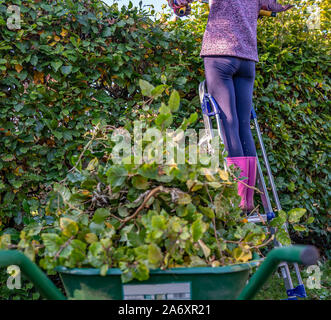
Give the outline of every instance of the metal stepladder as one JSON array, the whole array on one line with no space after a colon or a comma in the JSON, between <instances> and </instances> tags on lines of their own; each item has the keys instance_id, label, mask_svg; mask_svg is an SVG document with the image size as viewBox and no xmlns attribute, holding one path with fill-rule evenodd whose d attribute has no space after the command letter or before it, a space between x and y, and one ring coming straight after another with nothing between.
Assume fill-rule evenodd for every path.
<instances>
[{"instance_id":1,"label":"metal stepladder","mask_svg":"<svg viewBox=\"0 0 331 320\"><path fill-rule=\"evenodd\" d=\"M214 137L213 118L217 126L217 132L223 143L224 141L221 127L222 123L220 115L220 108L216 100L207 92L205 80L199 85L199 93L203 116L204 125L210 140ZM271 204L269 193L267 188L258 155L257 157L257 185L259 190L262 190L261 197L264 213L251 215L246 219L250 222L255 223L261 222L261 219L269 221L276 217ZM294 267L298 282L298 286L294 287L291 276L289 267L287 263L281 263L279 266L286 290L288 300L296 300L299 298L305 298L307 296L298 265L295 262ZM265 166L272 192L278 213L282 208L279 199L276 187L268 159L262 136L254 108L252 108L251 115L251 120L253 120L262 153L263 162ZM275 247L284 246L275 239L274 244ZM285 225L285 229L287 232L287 226Z\"/></svg>"}]
</instances>

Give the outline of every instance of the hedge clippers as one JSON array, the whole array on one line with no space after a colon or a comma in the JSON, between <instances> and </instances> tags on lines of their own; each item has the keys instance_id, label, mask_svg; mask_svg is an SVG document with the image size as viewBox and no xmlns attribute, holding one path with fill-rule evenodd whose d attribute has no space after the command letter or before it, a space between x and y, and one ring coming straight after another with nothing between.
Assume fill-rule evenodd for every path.
<instances>
[{"instance_id":1,"label":"hedge clippers","mask_svg":"<svg viewBox=\"0 0 331 320\"><path fill-rule=\"evenodd\" d=\"M185 6L180 6L176 0L168 0L168 5L169 3L170 8L172 8L175 14L180 17L188 16L191 12L191 9L190 4L195 0L188 0L188 4Z\"/></svg>"},{"instance_id":2,"label":"hedge clippers","mask_svg":"<svg viewBox=\"0 0 331 320\"><path fill-rule=\"evenodd\" d=\"M180 6L177 1L178 0L168 0L168 3L169 5L173 10L176 15L180 17L188 16L191 12L191 8L190 4L196 0L188 0L188 4L185 6ZM276 16L276 12L264 10L260 10L259 15L259 17L264 17L262 16L270 17L274 17ZM204 3L209 3L209 0L198 0L199 2Z\"/></svg>"}]
</instances>

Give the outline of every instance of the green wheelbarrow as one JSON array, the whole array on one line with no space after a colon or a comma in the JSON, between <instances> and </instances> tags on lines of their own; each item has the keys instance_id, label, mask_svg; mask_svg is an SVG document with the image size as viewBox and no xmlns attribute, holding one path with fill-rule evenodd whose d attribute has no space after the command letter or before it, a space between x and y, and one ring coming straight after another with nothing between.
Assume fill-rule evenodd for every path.
<instances>
[{"instance_id":1,"label":"green wheelbarrow","mask_svg":"<svg viewBox=\"0 0 331 320\"><path fill-rule=\"evenodd\" d=\"M0 251L0 267L6 267L12 265L18 266L23 274L32 282L44 298L54 300L74 299L95 300L112 299L110 300L164 299L173 300L177 299L186 300L231 300L235 299L244 300L252 299L258 291L277 268L281 262L288 262L309 265L316 264L319 257L318 250L313 246L294 245L289 247L282 247L273 249L264 260L254 260L247 263L218 267L175 268L166 270L151 270L149 279L145 281L132 281L123 285L121 281L121 270L111 268L105 276L101 276L98 269L83 268L79 269L68 269L61 266L55 270L60 274L66 293L66 298L46 275L29 259L23 253L16 251ZM251 268L259 266L257 270L247 283Z\"/></svg>"}]
</instances>

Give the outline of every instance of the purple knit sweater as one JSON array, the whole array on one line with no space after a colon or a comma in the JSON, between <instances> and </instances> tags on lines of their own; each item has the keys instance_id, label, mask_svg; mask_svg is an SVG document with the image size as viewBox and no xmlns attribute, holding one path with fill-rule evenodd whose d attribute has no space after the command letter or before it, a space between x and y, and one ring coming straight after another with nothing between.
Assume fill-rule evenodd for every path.
<instances>
[{"instance_id":1,"label":"purple knit sweater","mask_svg":"<svg viewBox=\"0 0 331 320\"><path fill-rule=\"evenodd\" d=\"M210 0L210 11L207 25L202 44L201 57L205 56L226 55L253 60L258 62L257 39L257 20L260 9L268 10L276 12L285 11L293 6L290 5L282 6L274 0Z\"/></svg>"}]
</instances>

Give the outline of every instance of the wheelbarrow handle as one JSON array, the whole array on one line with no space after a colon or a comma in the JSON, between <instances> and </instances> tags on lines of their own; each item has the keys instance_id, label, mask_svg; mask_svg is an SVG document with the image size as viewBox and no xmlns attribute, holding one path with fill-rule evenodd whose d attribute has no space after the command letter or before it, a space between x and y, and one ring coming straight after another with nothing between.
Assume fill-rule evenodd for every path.
<instances>
[{"instance_id":1,"label":"wheelbarrow handle","mask_svg":"<svg viewBox=\"0 0 331 320\"><path fill-rule=\"evenodd\" d=\"M4 250L0 250L0 267L6 267L12 265L17 265L22 273L32 282L44 298L51 300L65 300L66 298L47 276L40 270L41 269L22 253L18 251Z\"/></svg>"},{"instance_id":2,"label":"wheelbarrow handle","mask_svg":"<svg viewBox=\"0 0 331 320\"><path fill-rule=\"evenodd\" d=\"M294 246L275 248L269 253L264 261L258 269L256 273L252 276L249 282L243 290L237 299L240 300L248 300L253 298L258 291L273 273L281 262L286 262L297 263L305 265L311 265L316 264L319 257L319 253L315 246L292 245Z\"/></svg>"}]
</instances>

